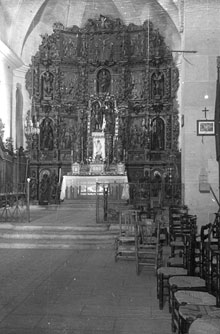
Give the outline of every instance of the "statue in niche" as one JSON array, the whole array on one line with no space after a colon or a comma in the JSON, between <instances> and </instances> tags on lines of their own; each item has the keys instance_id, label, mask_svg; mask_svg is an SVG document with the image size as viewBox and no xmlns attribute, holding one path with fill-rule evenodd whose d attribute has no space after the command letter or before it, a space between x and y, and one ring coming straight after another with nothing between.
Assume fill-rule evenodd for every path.
<instances>
[{"instance_id":1,"label":"statue in niche","mask_svg":"<svg viewBox=\"0 0 220 334\"><path fill-rule=\"evenodd\" d=\"M103 69L99 71L97 77L97 93L110 93L111 83L111 76L109 71L105 69Z\"/></svg>"},{"instance_id":2,"label":"statue in niche","mask_svg":"<svg viewBox=\"0 0 220 334\"><path fill-rule=\"evenodd\" d=\"M96 161L99 160L99 162L102 158L102 145L99 139L98 139L95 144L96 151L95 155L95 159Z\"/></svg>"},{"instance_id":3,"label":"statue in niche","mask_svg":"<svg viewBox=\"0 0 220 334\"><path fill-rule=\"evenodd\" d=\"M94 101L92 105L91 118L91 128L92 132L99 131L103 130L102 129L103 121L103 114L100 105L98 101Z\"/></svg>"},{"instance_id":4,"label":"statue in niche","mask_svg":"<svg viewBox=\"0 0 220 334\"><path fill-rule=\"evenodd\" d=\"M138 148L140 147L141 139L141 134L140 129L137 124L133 124L135 125L132 125L130 132L130 136L132 139L130 144L132 147L133 148Z\"/></svg>"},{"instance_id":5,"label":"statue in niche","mask_svg":"<svg viewBox=\"0 0 220 334\"><path fill-rule=\"evenodd\" d=\"M47 117L42 122L40 126L40 148L43 149L53 150L54 143L53 132L52 121L51 119Z\"/></svg>"},{"instance_id":6,"label":"statue in niche","mask_svg":"<svg viewBox=\"0 0 220 334\"><path fill-rule=\"evenodd\" d=\"M106 122L105 128L105 130L108 134L109 133L113 134L114 128L114 110L113 103L110 101L106 101L105 104L105 114L104 112L105 118L105 124Z\"/></svg>"},{"instance_id":7,"label":"statue in niche","mask_svg":"<svg viewBox=\"0 0 220 334\"><path fill-rule=\"evenodd\" d=\"M52 73L51 73L48 68L42 75L42 92L43 98L48 99L52 99L53 95L53 85L54 77Z\"/></svg>"},{"instance_id":8,"label":"statue in niche","mask_svg":"<svg viewBox=\"0 0 220 334\"><path fill-rule=\"evenodd\" d=\"M164 93L164 75L160 72L155 72L152 76L152 97L163 97Z\"/></svg>"},{"instance_id":9,"label":"statue in niche","mask_svg":"<svg viewBox=\"0 0 220 334\"><path fill-rule=\"evenodd\" d=\"M154 150L164 150L165 146L165 127L164 122L159 116L152 121L152 132L151 145L151 149Z\"/></svg>"},{"instance_id":10,"label":"statue in niche","mask_svg":"<svg viewBox=\"0 0 220 334\"><path fill-rule=\"evenodd\" d=\"M158 197L161 191L161 186L162 180L161 173L158 171L154 171L154 172L151 178L151 196L156 197Z\"/></svg>"}]
</instances>

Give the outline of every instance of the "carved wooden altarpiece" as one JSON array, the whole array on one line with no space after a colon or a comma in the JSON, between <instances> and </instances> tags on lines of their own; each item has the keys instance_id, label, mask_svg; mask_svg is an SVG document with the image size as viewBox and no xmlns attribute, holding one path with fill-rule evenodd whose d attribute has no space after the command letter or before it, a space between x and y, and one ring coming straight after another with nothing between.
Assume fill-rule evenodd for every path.
<instances>
[{"instance_id":1,"label":"carved wooden altarpiece","mask_svg":"<svg viewBox=\"0 0 220 334\"><path fill-rule=\"evenodd\" d=\"M38 197L42 198L45 194L44 188L52 176L58 183L60 176L71 172L72 164L80 164L80 173L89 175L91 164L100 164L104 166L103 172L107 174L117 173L117 164L125 163L129 182L155 181L166 184L165 180L180 182L179 168L180 156L178 147L179 127L176 97L179 79L178 70L174 63L171 52L165 43L164 39L149 20L140 26L132 24L124 25L120 19L111 19L102 15L97 19L90 19L82 29L76 26L66 28L60 23L54 24L52 35L44 35L38 51L32 58L30 68L26 76L26 86L32 101L31 111L27 117L27 122L32 122L33 128L37 129L34 133L27 135L27 144L30 155L30 176L36 179L36 184L39 190Z\"/></svg>"}]
</instances>

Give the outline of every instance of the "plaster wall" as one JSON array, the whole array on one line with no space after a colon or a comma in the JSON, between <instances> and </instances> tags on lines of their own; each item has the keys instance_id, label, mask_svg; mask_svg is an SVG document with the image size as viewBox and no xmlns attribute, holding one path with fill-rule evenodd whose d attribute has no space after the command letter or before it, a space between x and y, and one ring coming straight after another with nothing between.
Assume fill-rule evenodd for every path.
<instances>
[{"instance_id":1,"label":"plaster wall","mask_svg":"<svg viewBox=\"0 0 220 334\"><path fill-rule=\"evenodd\" d=\"M214 119L215 108L216 88L217 70L216 59L220 54L220 23L219 19L220 9L220 2L217 0L203 1L205 0L185 0L184 17L184 30L182 38L182 50L194 50L198 53L186 53L182 59L181 90L181 109L180 111L184 118L184 125L181 129L182 155L182 180L184 184L185 194L185 203L190 207L190 213L198 215L198 225L202 225L213 220L213 213L219 209L212 192L201 192L199 189L199 178L202 170L206 171L209 183L212 187L218 199L219 198L218 175L218 164L216 161L215 140L215 136L197 136L197 120L205 119L205 114L202 110L206 107L209 111L207 113L207 119Z\"/></svg>"}]
</instances>

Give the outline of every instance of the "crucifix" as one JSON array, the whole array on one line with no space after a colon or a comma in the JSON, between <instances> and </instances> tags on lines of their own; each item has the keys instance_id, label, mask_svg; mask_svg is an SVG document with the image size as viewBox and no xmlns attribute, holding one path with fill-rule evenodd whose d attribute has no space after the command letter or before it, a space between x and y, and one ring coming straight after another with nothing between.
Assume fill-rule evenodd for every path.
<instances>
[{"instance_id":1,"label":"crucifix","mask_svg":"<svg viewBox=\"0 0 220 334\"><path fill-rule=\"evenodd\" d=\"M206 115L209 110L207 109L206 108L205 106L204 110L201 111L204 112L205 115L205 119L207 119Z\"/></svg>"}]
</instances>

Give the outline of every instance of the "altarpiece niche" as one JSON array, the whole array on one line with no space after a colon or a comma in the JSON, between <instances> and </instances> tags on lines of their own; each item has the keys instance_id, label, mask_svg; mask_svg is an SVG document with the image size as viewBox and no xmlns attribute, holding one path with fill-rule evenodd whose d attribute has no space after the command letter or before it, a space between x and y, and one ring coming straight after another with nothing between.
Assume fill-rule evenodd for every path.
<instances>
[{"instance_id":1,"label":"altarpiece niche","mask_svg":"<svg viewBox=\"0 0 220 334\"><path fill-rule=\"evenodd\" d=\"M79 173L87 175L92 173L117 174L117 164L125 164L129 181L136 183L148 177L153 180L158 174L162 183L167 177L170 183L180 181L179 165L180 157L178 146L179 127L176 97L179 79L178 70L173 61L172 54L158 31L149 20L138 26L134 24L124 25L120 19L112 19L101 15L98 19L90 19L82 29L76 26L66 28L60 23L55 23L51 35L44 34L38 51L32 58L32 62L26 76L26 86L32 102L31 109L27 114L25 127L31 124L32 131L26 131L27 146L30 156L30 174L34 174L37 179L38 189L35 193L37 198L41 197L41 180L53 178L58 183L61 176L71 172L71 165L76 164L80 165Z\"/></svg>"}]
</instances>

